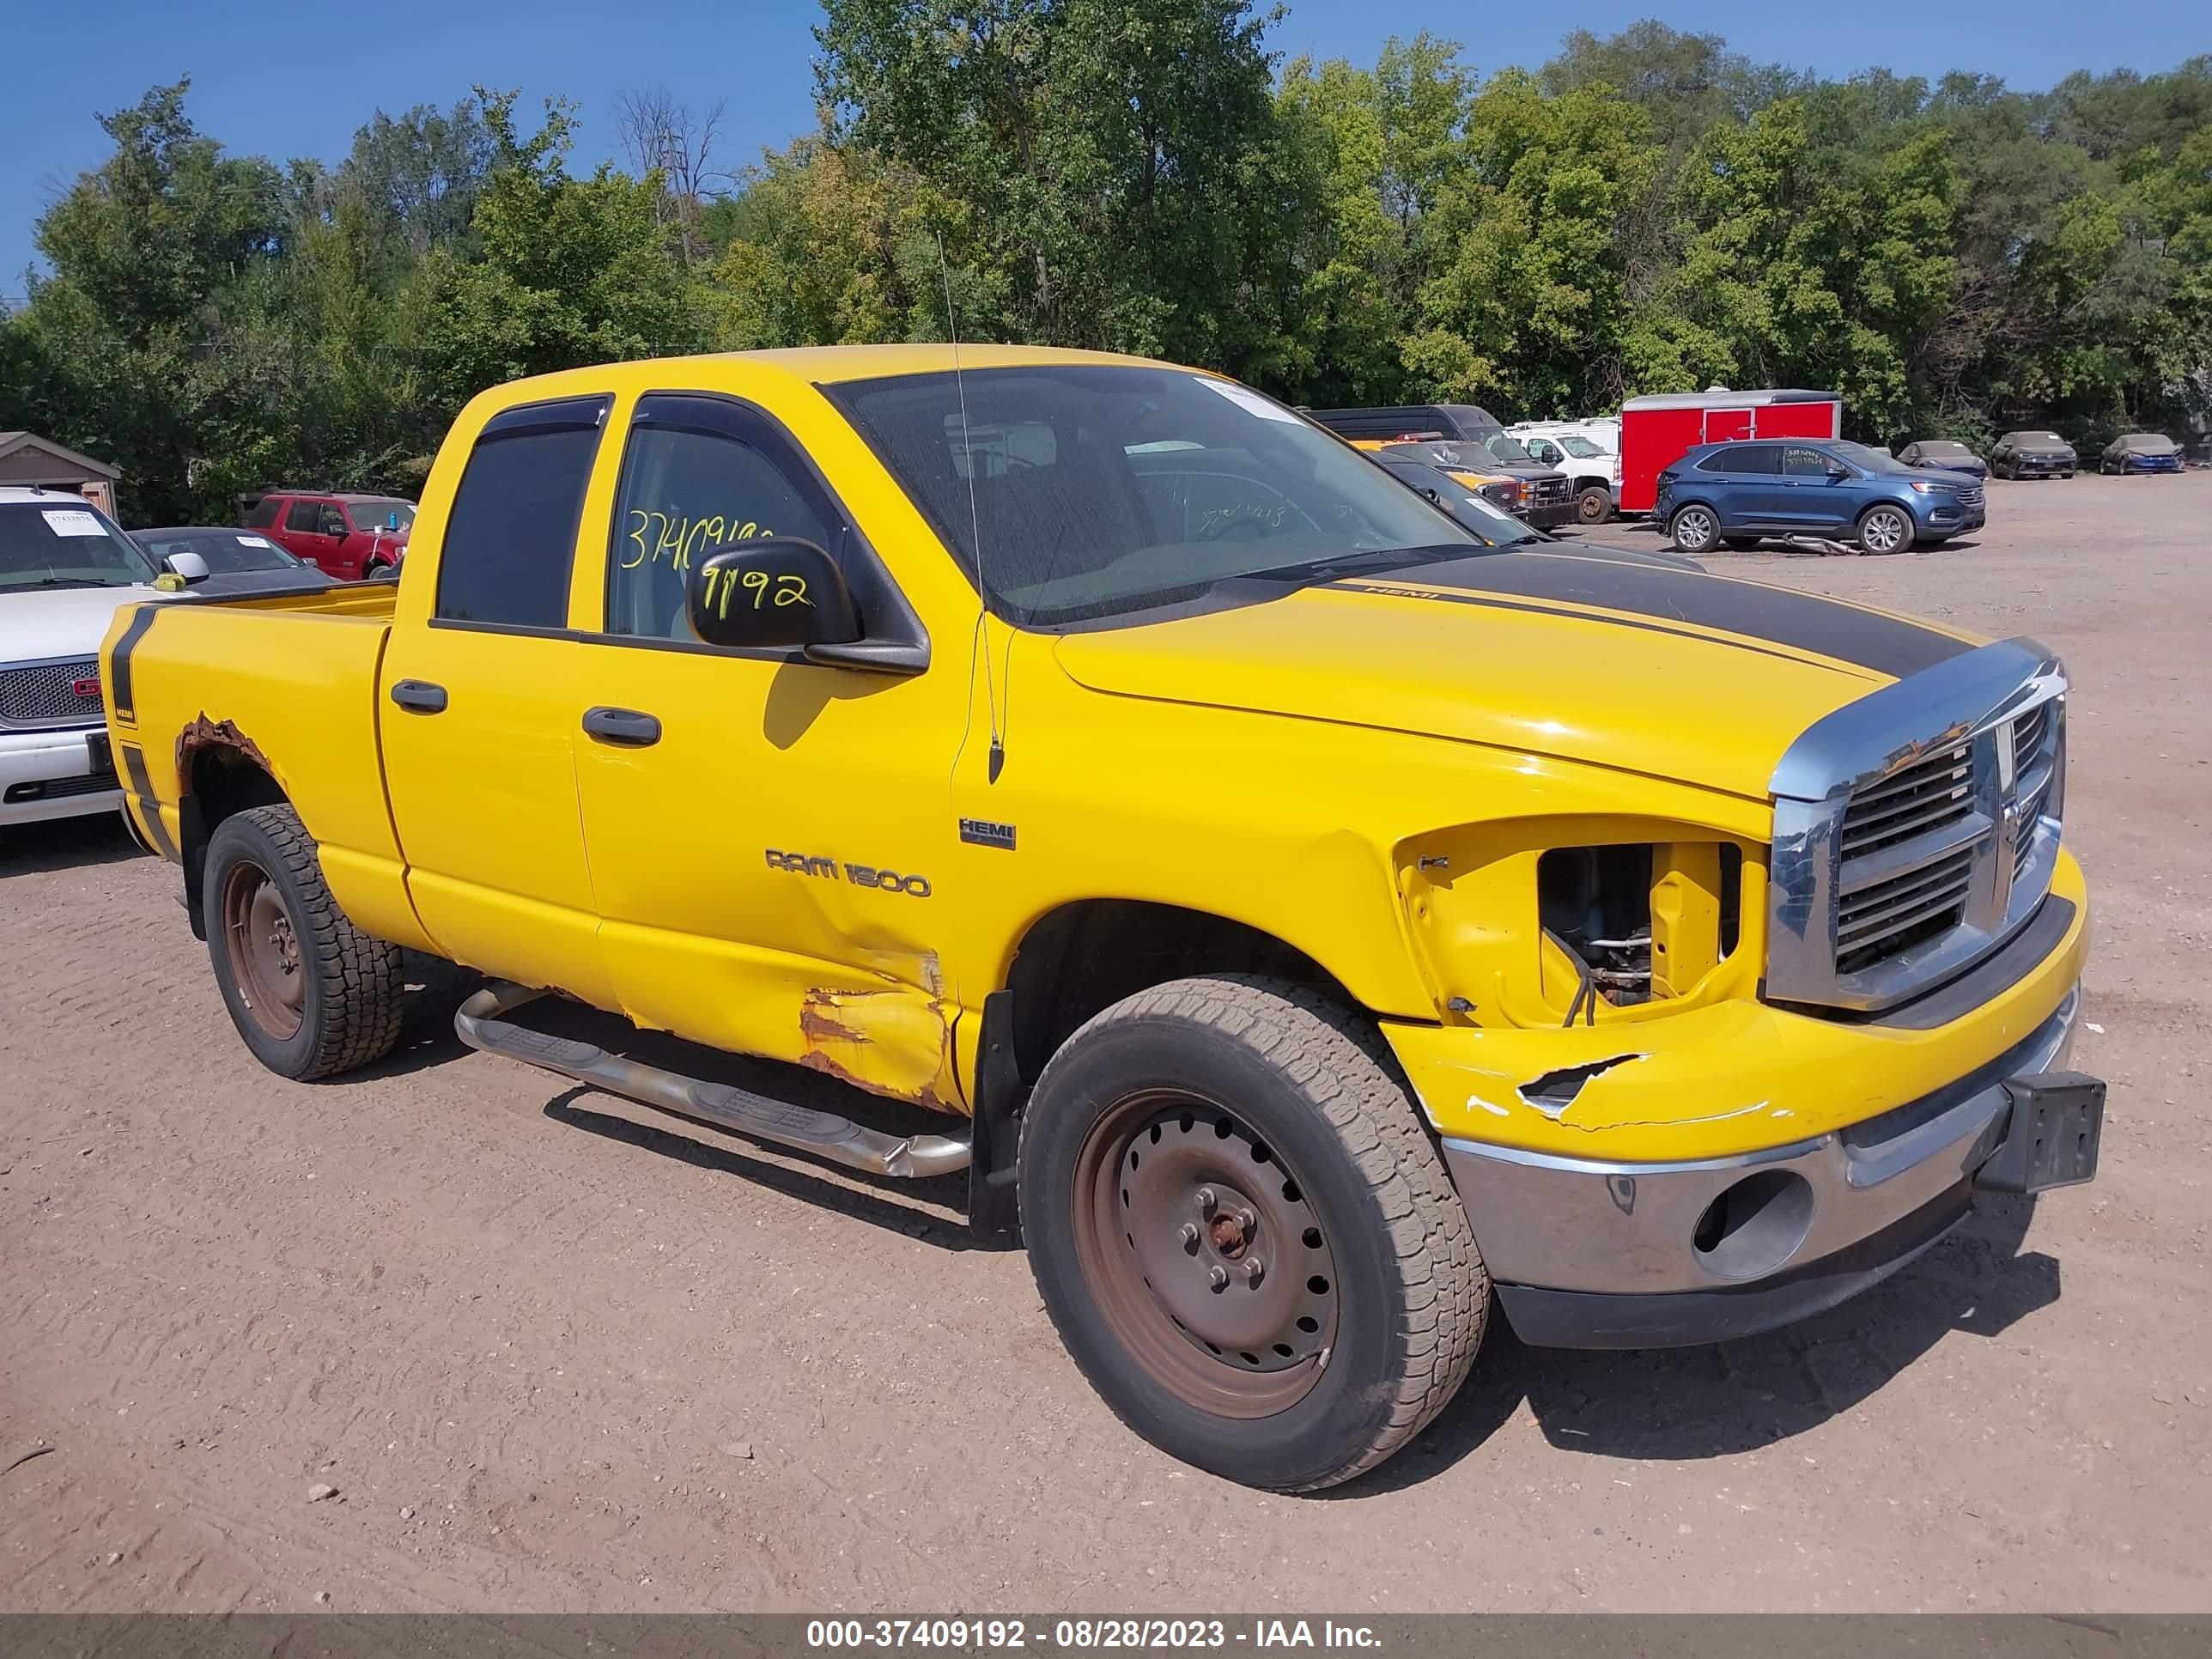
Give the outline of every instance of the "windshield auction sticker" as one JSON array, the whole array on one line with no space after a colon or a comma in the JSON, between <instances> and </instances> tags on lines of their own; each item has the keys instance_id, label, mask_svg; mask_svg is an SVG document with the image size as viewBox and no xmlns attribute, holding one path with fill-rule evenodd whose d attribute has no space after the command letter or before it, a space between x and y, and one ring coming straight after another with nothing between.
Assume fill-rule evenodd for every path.
<instances>
[{"instance_id":1,"label":"windshield auction sticker","mask_svg":"<svg viewBox=\"0 0 2212 1659\"><path fill-rule=\"evenodd\" d=\"M68 538L102 538L106 533L99 519L92 513L79 509L44 509L42 514L55 536Z\"/></svg>"},{"instance_id":2,"label":"windshield auction sticker","mask_svg":"<svg viewBox=\"0 0 2212 1659\"><path fill-rule=\"evenodd\" d=\"M1217 393L1261 418L1291 424L1298 424L1298 418L1286 410L1245 387L1233 383L1201 376L1201 382Z\"/></svg>"}]
</instances>

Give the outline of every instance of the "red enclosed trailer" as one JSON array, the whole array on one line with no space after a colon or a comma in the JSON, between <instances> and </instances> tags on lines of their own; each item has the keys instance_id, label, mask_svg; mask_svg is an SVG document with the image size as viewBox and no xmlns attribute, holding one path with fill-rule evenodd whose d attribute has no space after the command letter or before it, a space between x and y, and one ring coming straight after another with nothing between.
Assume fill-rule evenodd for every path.
<instances>
[{"instance_id":1,"label":"red enclosed trailer","mask_svg":"<svg viewBox=\"0 0 2212 1659\"><path fill-rule=\"evenodd\" d=\"M1834 392L1793 389L1656 394L1627 400L1621 410L1620 434L1621 477L1618 507L1624 512L1649 513L1654 505L1658 473L1699 444L1754 438L1798 437L1838 438L1841 434L1841 399Z\"/></svg>"}]
</instances>

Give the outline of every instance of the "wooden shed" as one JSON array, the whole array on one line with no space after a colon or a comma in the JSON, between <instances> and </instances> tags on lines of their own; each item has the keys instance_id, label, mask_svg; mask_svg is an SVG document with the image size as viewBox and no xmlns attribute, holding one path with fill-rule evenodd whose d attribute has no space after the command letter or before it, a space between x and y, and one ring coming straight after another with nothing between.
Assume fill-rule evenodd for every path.
<instances>
[{"instance_id":1,"label":"wooden shed","mask_svg":"<svg viewBox=\"0 0 2212 1659\"><path fill-rule=\"evenodd\" d=\"M80 494L112 518L115 513L115 492L120 470L76 452L51 440L24 431L0 431L0 485L40 487Z\"/></svg>"}]
</instances>

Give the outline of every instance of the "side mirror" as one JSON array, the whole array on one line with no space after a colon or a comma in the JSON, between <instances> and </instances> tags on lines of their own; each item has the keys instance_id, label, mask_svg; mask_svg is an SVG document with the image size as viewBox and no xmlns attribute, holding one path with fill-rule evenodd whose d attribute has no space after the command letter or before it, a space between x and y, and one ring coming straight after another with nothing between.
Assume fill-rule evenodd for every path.
<instances>
[{"instance_id":1,"label":"side mirror","mask_svg":"<svg viewBox=\"0 0 2212 1659\"><path fill-rule=\"evenodd\" d=\"M188 550L180 550L166 556L162 562L165 570L188 585L204 581L210 574L210 568L202 556Z\"/></svg>"},{"instance_id":2,"label":"side mirror","mask_svg":"<svg viewBox=\"0 0 2212 1659\"><path fill-rule=\"evenodd\" d=\"M1830 483L1838 483L1848 480L1851 475L1848 468L1841 465L1831 465L1826 471L1826 477Z\"/></svg>"},{"instance_id":3,"label":"side mirror","mask_svg":"<svg viewBox=\"0 0 2212 1659\"><path fill-rule=\"evenodd\" d=\"M765 648L851 644L862 637L859 616L841 569L823 548L799 538L770 537L734 544L707 552L692 565L686 583L687 612L693 629L706 644L743 648Z\"/></svg>"}]
</instances>

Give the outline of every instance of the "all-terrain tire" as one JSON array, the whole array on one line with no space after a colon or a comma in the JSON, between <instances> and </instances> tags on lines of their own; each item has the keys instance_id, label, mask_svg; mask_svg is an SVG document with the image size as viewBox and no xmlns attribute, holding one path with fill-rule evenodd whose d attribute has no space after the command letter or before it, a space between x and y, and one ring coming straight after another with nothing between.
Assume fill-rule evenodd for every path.
<instances>
[{"instance_id":1,"label":"all-terrain tire","mask_svg":"<svg viewBox=\"0 0 2212 1659\"><path fill-rule=\"evenodd\" d=\"M1463 1205L1387 1047L1370 1024L1314 990L1258 977L1224 975L1171 981L1134 994L1101 1012L1068 1039L1049 1061L1024 1111L1017 1169L1024 1231L1040 1295L1077 1364L1126 1425L1174 1456L1244 1485L1288 1492L1328 1487L1376 1467L1433 1420L1466 1378L1485 1331L1491 1290ZM1131 1236L1121 1263L1123 1216L1141 1229L1144 1204L1129 1210L1139 1152L1159 1171L1176 1154L1179 1139L1198 1158L1218 1155L1268 1206L1274 1181L1299 1209L1272 1237L1261 1222L1251 1248L1270 1273L1328 1293L1330 1339L1303 1378L1291 1364L1257 1377L1175 1316ZM1195 1237L1187 1244L1193 1274L1208 1271ZM1255 1401L1239 1390L1270 1383L1279 1392ZM1112 1126L1135 1121L1127 1141Z\"/></svg>"},{"instance_id":2,"label":"all-terrain tire","mask_svg":"<svg viewBox=\"0 0 2212 1659\"><path fill-rule=\"evenodd\" d=\"M307 1081L370 1064L387 1055L397 1043L402 1022L404 982L400 947L360 932L341 911L325 882L315 843L290 805L258 807L222 820L210 841L202 885L212 969L234 1024L247 1046L268 1069L289 1078ZM255 969L247 963L249 924L239 916L243 910L289 931L290 970L264 975L264 983L282 990L256 994Z\"/></svg>"}]
</instances>

